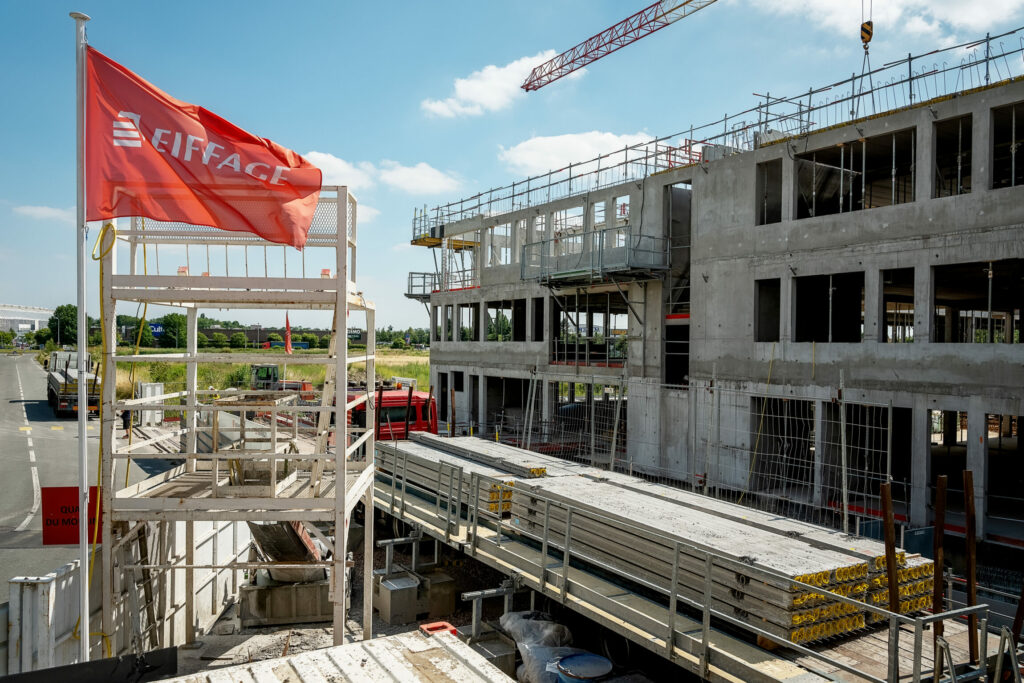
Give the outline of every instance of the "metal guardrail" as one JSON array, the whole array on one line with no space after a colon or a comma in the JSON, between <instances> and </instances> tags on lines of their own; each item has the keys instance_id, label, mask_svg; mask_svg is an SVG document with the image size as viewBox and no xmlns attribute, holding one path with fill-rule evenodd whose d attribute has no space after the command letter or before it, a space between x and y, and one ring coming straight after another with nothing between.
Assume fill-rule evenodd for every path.
<instances>
[{"instance_id":1,"label":"metal guardrail","mask_svg":"<svg viewBox=\"0 0 1024 683\"><path fill-rule=\"evenodd\" d=\"M406 296L412 298L428 297L438 289L437 284L437 277L435 273L431 272L409 272L408 277Z\"/></svg>"},{"instance_id":2,"label":"metal guardrail","mask_svg":"<svg viewBox=\"0 0 1024 683\"><path fill-rule=\"evenodd\" d=\"M700 674L707 679L710 660L712 619L735 626L782 646L874 683L894 683L899 680L900 625L910 625L914 629L912 681L923 681L922 660L923 649L932 637L924 633L930 624L977 615L982 635L987 633L988 606L984 604L917 616L899 614L763 568L756 568L744 562L703 549L646 528L634 527L635 532L655 537L664 544L675 549L673 575L678 577L680 552L703 558L705 562L703 600L694 600L680 594L678 579L670 586L632 575L618 568L614 571L630 581L662 595L668 602L668 617L665 634L651 634L652 639L664 640L667 658L674 660L679 636L693 640L700 655ZM888 622L887 676L882 678L867 674L812 648L788 640L711 607L712 575L716 567L730 571L739 570L753 579L787 582L797 587L876 615L876 622ZM440 462L436 462L438 472L435 490L425 488L408 480L409 455L386 453L377 461L380 466L391 467L392 474L386 483L380 480L375 496L392 515L407 516L411 497L433 502L433 516L422 521L438 529L446 543L465 534L464 551L475 557L484 545L489 553L501 555L503 542L508 546L520 533L509 520L503 520L500 503L493 512L480 504L483 491L498 490L497 501L504 501L502 492L510 487L506 482L474 473L465 473L463 468ZM571 568L572 558L587 560L574 553L573 514L628 529L630 525L555 499L537 490L531 490L529 496L545 508L540 541L539 563L521 554L512 553L519 564L525 563L532 578L524 577L524 584L541 592L550 592L549 585L557 586L559 595L551 596L565 604L571 573L582 570ZM681 634L675 630L675 619L680 605L700 613L702 621L701 633ZM552 509L560 509L566 519L564 532L554 534L551 529ZM980 661L986 663L988 639L982 636ZM552 567L548 559L552 553L563 556L560 567ZM481 526L494 531L494 537L480 535ZM628 621L630 609L617 618ZM418 506L417 515L431 514ZM638 622L631 625L640 631L645 627Z\"/></svg>"},{"instance_id":3,"label":"metal guardrail","mask_svg":"<svg viewBox=\"0 0 1024 683\"><path fill-rule=\"evenodd\" d=\"M663 270L669 268L669 254L670 240L667 238L634 233L632 226L626 226L578 233L527 244L522 247L521 258L521 279L526 280L577 279L602 279L608 273L636 270Z\"/></svg>"},{"instance_id":4,"label":"metal guardrail","mask_svg":"<svg viewBox=\"0 0 1024 683\"><path fill-rule=\"evenodd\" d=\"M752 149L759 144L843 124L861 118L920 104L931 99L958 94L1024 75L1024 26L1009 31L890 62L869 72L847 78L789 97L764 96L764 101L744 111L675 134L640 143L504 186L429 209L416 210L412 222L413 240L426 236L440 237L440 226L471 218L498 216L540 204L646 178L654 173Z\"/></svg>"}]
</instances>

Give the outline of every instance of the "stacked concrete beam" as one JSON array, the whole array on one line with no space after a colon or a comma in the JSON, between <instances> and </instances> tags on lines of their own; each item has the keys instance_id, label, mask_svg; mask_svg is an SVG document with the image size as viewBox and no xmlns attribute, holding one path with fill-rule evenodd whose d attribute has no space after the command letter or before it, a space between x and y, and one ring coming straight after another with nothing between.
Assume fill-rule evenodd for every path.
<instances>
[{"instance_id":1,"label":"stacked concrete beam","mask_svg":"<svg viewBox=\"0 0 1024 683\"><path fill-rule=\"evenodd\" d=\"M511 511L512 492L518 478L504 471L445 453L438 453L429 447L406 441L396 443L390 442L378 443L378 472L395 479L400 491L404 481L432 495L449 496L449 489L461 491L461 501L472 505L474 495L482 509L495 513ZM473 474L481 477L483 482L478 488L473 479ZM462 477L457 475L461 469Z\"/></svg>"},{"instance_id":2,"label":"stacked concrete beam","mask_svg":"<svg viewBox=\"0 0 1024 683\"><path fill-rule=\"evenodd\" d=\"M702 604L706 583L705 552L713 553L710 588L712 608L791 642L811 642L864 629L876 620L871 612L837 599L833 593L878 607L888 607L888 585L883 544L684 491L480 439L420 437L413 443L392 444L395 454L417 465L417 481L430 491L452 466L494 480L511 495L511 527L524 536L543 542L547 520L547 543L557 556L564 550L567 510L572 509L570 554L574 562L584 562L621 576L625 581L669 594L674 576L677 595ZM901 613L911 613L926 608L932 591L933 565L928 559L897 552ZM795 585L794 581L820 588L819 592Z\"/></svg>"}]
</instances>

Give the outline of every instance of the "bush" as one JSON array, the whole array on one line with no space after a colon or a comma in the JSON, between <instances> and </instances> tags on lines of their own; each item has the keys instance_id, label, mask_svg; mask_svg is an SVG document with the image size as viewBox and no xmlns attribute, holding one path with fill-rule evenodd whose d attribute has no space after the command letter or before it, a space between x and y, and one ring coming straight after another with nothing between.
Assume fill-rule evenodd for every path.
<instances>
[{"instance_id":1,"label":"bush","mask_svg":"<svg viewBox=\"0 0 1024 683\"><path fill-rule=\"evenodd\" d=\"M320 338L319 343L319 348L325 349L329 348L330 342L330 335L328 334Z\"/></svg>"},{"instance_id":2,"label":"bush","mask_svg":"<svg viewBox=\"0 0 1024 683\"><path fill-rule=\"evenodd\" d=\"M231 335L230 340L230 344L231 348L245 348L247 344L247 339L245 334L241 332L236 332Z\"/></svg>"},{"instance_id":3,"label":"bush","mask_svg":"<svg viewBox=\"0 0 1024 683\"><path fill-rule=\"evenodd\" d=\"M228 339L226 335L219 332L215 332L212 336L210 341L213 347L218 348L225 348L228 344Z\"/></svg>"},{"instance_id":4,"label":"bush","mask_svg":"<svg viewBox=\"0 0 1024 683\"><path fill-rule=\"evenodd\" d=\"M198 331L197 336L197 348L206 348L210 345L209 339L204 333Z\"/></svg>"},{"instance_id":5,"label":"bush","mask_svg":"<svg viewBox=\"0 0 1024 683\"><path fill-rule=\"evenodd\" d=\"M281 335L277 333L271 333L267 335L267 342L283 342L283 339Z\"/></svg>"},{"instance_id":6,"label":"bush","mask_svg":"<svg viewBox=\"0 0 1024 683\"><path fill-rule=\"evenodd\" d=\"M226 380L228 387L243 388L249 388L251 369L249 365L235 365L228 374Z\"/></svg>"},{"instance_id":7,"label":"bush","mask_svg":"<svg viewBox=\"0 0 1024 683\"><path fill-rule=\"evenodd\" d=\"M406 349L407 345L405 344L404 340L400 339L396 339L391 342L390 348L395 349Z\"/></svg>"},{"instance_id":8,"label":"bush","mask_svg":"<svg viewBox=\"0 0 1024 683\"><path fill-rule=\"evenodd\" d=\"M314 334L310 333L306 333L297 337L296 340L306 342L309 346L309 348L316 348L319 343L319 338Z\"/></svg>"}]
</instances>

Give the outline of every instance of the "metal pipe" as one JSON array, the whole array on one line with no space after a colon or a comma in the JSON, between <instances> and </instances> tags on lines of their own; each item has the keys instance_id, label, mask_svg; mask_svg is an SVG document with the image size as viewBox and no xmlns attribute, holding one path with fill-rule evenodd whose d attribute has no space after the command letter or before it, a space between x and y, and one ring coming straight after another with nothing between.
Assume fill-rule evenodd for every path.
<instances>
[{"instance_id":1,"label":"metal pipe","mask_svg":"<svg viewBox=\"0 0 1024 683\"><path fill-rule=\"evenodd\" d=\"M976 554L977 550L976 537L976 520L975 499L973 481L973 471L964 469L963 476L966 536L967 570L967 607L977 606ZM978 662L978 640L977 636L978 618L976 613L972 613L968 618L968 630L969 652L971 664Z\"/></svg>"},{"instance_id":2,"label":"metal pipe","mask_svg":"<svg viewBox=\"0 0 1024 683\"><path fill-rule=\"evenodd\" d=\"M993 343L993 321L992 317L993 297L993 264L990 260L988 270L988 305L987 316L988 336L987 343Z\"/></svg>"},{"instance_id":3,"label":"metal pipe","mask_svg":"<svg viewBox=\"0 0 1024 683\"><path fill-rule=\"evenodd\" d=\"M841 146L840 173L840 184L838 196L839 200L839 213L843 214L844 179L845 173L845 147Z\"/></svg>"},{"instance_id":4,"label":"metal pipe","mask_svg":"<svg viewBox=\"0 0 1024 683\"><path fill-rule=\"evenodd\" d=\"M963 117L958 120L958 143L957 166L957 194L963 194L962 177L962 131Z\"/></svg>"},{"instance_id":5,"label":"metal pipe","mask_svg":"<svg viewBox=\"0 0 1024 683\"><path fill-rule=\"evenodd\" d=\"M933 548L934 572L933 609L933 613L940 614L944 605L942 576L944 567L944 541L947 475L941 475L937 477L935 498L933 532ZM934 650L933 660L937 660L938 656L937 638L943 635L944 625L942 621L936 621L934 628L933 646Z\"/></svg>"},{"instance_id":6,"label":"metal pipe","mask_svg":"<svg viewBox=\"0 0 1024 683\"><path fill-rule=\"evenodd\" d=\"M849 534L849 501L848 480L847 457L846 420L844 390L843 370L840 370L840 394L839 399L841 430L841 464L843 520L843 530L845 534Z\"/></svg>"},{"instance_id":7,"label":"metal pipe","mask_svg":"<svg viewBox=\"0 0 1024 683\"><path fill-rule=\"evenodd\" d=\"M1011 143L1010 147L1011 155L1011 176L1010 183L1011 187L1015 186L1016 176L1016 154L1017 150L1016 135L1016 105L1011 105Z\"/></svg>"},{"instance_id":8,"label":"metal pipe","mask_svg":"<svg viewBox=\"0 0 1024 683\"><path fill-rule=\"evenodd\" d=\"M816 152L812 154L812 193L811 216L813 218L816 214L817 174Z\"/></svg>"},{"instance_id":9,"label":"metal pipe","mask_svg":"<svg viewBox=\"0 0 1024 683\"><path fill-rule=\"evenodd\" d=\"M87 42L85 26L90 17L80 12L71 12L69 16L75 20L76 48L76 66L77 204L76 224L77 240L77 291L78 397L79 510L79 555L80 617L84 625L82 629L83 635L80 640L80 661L85 662L89 660L89 607L88 582L85 572L89 566L88 529L89 489L87 475L88 468L87 431L88 406L85 381L81 381L88 336L86 309L86 236L85 117Z\"/></svg>"},{"instance_id":10,"label":"metal pipe","mask_svg":"<svg viewBox=\"0 0 1024 683\"><path fill-rule=\"evenodd\" d=\"M861 189L861 200L860 202L862 210L867 208L866 199L866 140L862 139L862 166Z\"/></svg>"},{"instance_id":11,"label":"metal pipe","mask_svg":"<svg viewBox=\"0 0 1024 683\"><path fill-rule=\"evenodd\" d=\"M891 205L896 205L896 141L895 132L892 135L892 147L891 170Z\"/></svg>"}]
</instances>

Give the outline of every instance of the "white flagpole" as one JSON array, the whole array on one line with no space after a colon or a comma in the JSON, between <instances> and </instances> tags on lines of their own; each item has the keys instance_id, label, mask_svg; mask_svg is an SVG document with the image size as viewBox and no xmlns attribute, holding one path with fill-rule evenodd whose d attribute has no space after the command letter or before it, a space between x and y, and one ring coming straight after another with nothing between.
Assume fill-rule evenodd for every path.
<instances>
[{"instance_id":1,"label":"white flagpole","mask_svg":"<svg viewBox=\"0 0 1024 683\"><path fill-rule=\"evenodd\" d=\"M88 520L89 507L87 425L88 414L87 385L84 376L88 334L86 310L86 251L85 132L86 46L85 23L91 19L88 15L71 11L70 15L76 22L76 83L77 181L77 271L78 417L79 495L80 607L80 658L83 663L89 660L89 638L90 634L89 605L89 553Z\"/></svg>"}]
</instances>

